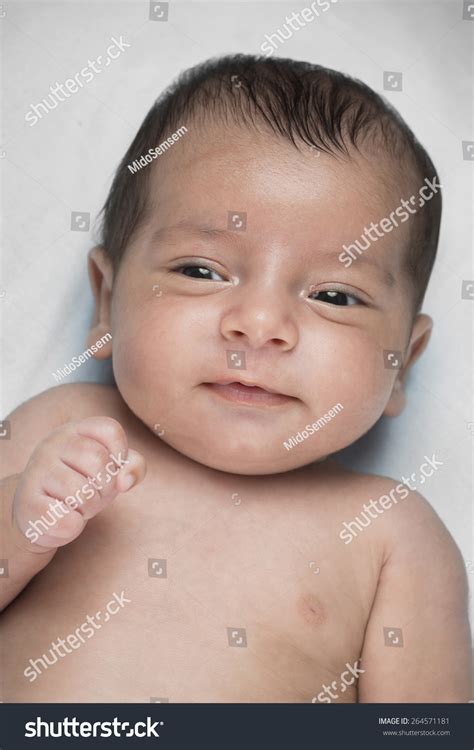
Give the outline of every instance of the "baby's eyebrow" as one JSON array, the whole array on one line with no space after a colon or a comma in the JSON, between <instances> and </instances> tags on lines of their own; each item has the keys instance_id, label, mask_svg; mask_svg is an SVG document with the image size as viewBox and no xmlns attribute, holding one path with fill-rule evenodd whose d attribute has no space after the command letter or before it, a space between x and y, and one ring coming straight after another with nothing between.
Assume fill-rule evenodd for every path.
<instances>
[{"instance_id":1,"label":"baby's eyebrow","mask_svg":"<svg viewBox=\"0 0 474 750\"><path fill-rule=\"evenodd\" d=\"M202 235L209 237L225 237L235 240L238 233L233 230L223 228L213 227L207 224L196 224L187 220L182 220L173 225L161 228L154 232L152 236L152 242L154 243L162 240L167 235L176 231L191 234Z\"/></svg>"},{"instance_id":2,"label":"baby's eyebrow","mask_svg":"<svg viewBox=\"0 0 474 750\"><path fill-rule=\"evenodd\" d=\"M386 287L391 288L395 285L396 280L394 275L388 269L384 268L375 261L371 260L368 256L360 256L356 262L362 261L362 264L373 266L377 270L380 277L383 283Z\"/></svg>"},{"instance_id":3,"label":"baby's eyebrow","mask_svg":"<svg viewBox=\"0 0 474 750\"><path fill-rule=\"evenodd\" d=\"M379 262L373 254L371 255L369 251L367 254L362 254L356 257L351 266L350 265L351 270L364 265L374 268L377 272L385 286L391 288L395 285L396 279L392 272L383 266L383 262ZM335 254L333 251L325 250L320 251L319 256L335 260L339 263L338 257L340 249ZM377 252L375 248L373 252Z\"/></svg>"},{"instance_id":4,"label":"baby's eyebrow","mask_svg":"<svg viewBox=\"0 0 474 750\"><path fill-rule=\"evenodd\" d=\"M377 269L381 277L383 282L386 287L391 288L395 285L396 280L393 274L387 269L380 267L378 264L374 263L373 264ZM371 263L371 262L366 260L366 262Z\"/></svg>"}]
</instances>

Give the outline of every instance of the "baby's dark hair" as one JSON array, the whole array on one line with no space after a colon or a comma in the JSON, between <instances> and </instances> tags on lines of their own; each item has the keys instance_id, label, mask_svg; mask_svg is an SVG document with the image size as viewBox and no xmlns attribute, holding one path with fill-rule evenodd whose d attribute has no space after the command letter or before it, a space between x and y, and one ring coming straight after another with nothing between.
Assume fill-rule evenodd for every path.
<instances>
[{"instance_id":1,"label":"baby's dark hair","mask_svg":"<svg viewBox=\"0 0 474 750\"><path fill-rule=\"evenodd\" d=\"M147 219L150 169L141 169L133 175L127 166L157 145L178 126L205 122L208 117L258 130L265 128L290 141L298 148L312 146L336 158L350 159L352 150L369 153L387 188L397 188L400 199L418 191L426 178L439 180L431 159L396 110L384 99L361 81L322 66L283 58L267 58L240 54L212 59L185 71L153 104L119 166L103 209L101 242L116 271L132 237ZM436 255L441 217L442 200L439 190L409 221L409 246L405 254L405 270L413 285L413 314L417 313L421 307ZM413 187L409 194L401 193L401 185Z\"/></svg>"}]
</instances>

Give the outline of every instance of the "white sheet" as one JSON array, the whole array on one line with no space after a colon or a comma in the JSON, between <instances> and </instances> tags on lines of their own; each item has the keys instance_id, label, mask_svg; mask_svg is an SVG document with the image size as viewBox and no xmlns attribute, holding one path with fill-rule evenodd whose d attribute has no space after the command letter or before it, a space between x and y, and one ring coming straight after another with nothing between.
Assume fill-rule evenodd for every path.
<instances>
[{"instance_id":1,"label":"white sheet","mask_svg":"<svg viewBox=\"0 0 474 750\"><path fill-rule=\"evenodd\" d=\"M147 3L8 3L2 24L6 28L3 124L3 207L5 213L2 272L0 279L0 309L4 312L1 411L4 415L25 399L55 384L51 373L83 351L92 310L86 274L86 255L95 233L70 231L71 211L89 212L93 221L103 203L115 168L154 99L178 72L208 57L237 51L258 53L265 36L281 26L286 15L311 3L184 3L172 1L167 23L149 21ZM472 163L463 160L461 141L473 139L471 48L472 22L462 19L462 2L412 3L351 2L344 0L299 31L277 51L280 55L313 61L348 72L382 92L383 71L403 72L403 92L386 93L430 152L440 172L444 190L444 213L439 254L423 310L435 319L434 336L426 354L416 366L408 387L408 407L400 419L383 421L341 457L353 467L398 478L418 470L424 456L435 454L445 465L421 488L458 542L467 565L472 559L472 461L474 410L472 404L472 320L474 300L461 300L461 280L474 278L472 263ZM102 54L112 38L121 36L132 46L85 87L31 127L23 119L31 103L39 102L51 86L79 72L90 58ZM68 381L110 379L110 367L90 362L68 377Z\"/></svg>"}]
</instances>

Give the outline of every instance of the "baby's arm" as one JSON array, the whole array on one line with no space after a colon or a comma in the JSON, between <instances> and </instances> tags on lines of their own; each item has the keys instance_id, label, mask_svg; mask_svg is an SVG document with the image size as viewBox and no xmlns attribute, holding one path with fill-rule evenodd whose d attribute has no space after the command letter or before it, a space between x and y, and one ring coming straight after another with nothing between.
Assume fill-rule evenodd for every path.
<instances>
[{"instance_id":1,"label":"baby's arm","mask_svg":"<svg viewBox=\"0 0 474 750\"><path fill-rule=\"evenodd\" d=\"M86 418L79 421L62 424L51 431L38 443L25 462L25 445L18 438L26 434L27 424L38 439L38 415L43 419L40 430L45 431L45 424L61 421L63 417L46 412L42 414L38 402L50 399L41 396L17 410L11 417L12 436L15 441L2 455L2 470L10 465L17 472L0 480L0 493L2 524L0 559L8 560L8 577L2 577L0 589L0 610L4 608L53 557L58 547L69 543L81 534L88 520L105 508L118 493L125 492L142 480L145 474L144 457L128 448L125 432L116 420L103 416ZM31 433L26 448L27 454L31 449Z\"/></svg>"},{"instance_id":2,"label":"baby's arm","mask_svg":"<svg viewBox=\"0 0 474 750\"><path fill-rule=\"evenodd\" d=\"M362 667L365 671L360 678L359 702L457 702L464 703L470 700L470 636L467 609L467 584L465 567L458 549L448 531L428 503L415 491L402 504L389 510L392 514L386 558L380 574L377 591L366 632L362 655Z\"/></svg>"}]
</instances>

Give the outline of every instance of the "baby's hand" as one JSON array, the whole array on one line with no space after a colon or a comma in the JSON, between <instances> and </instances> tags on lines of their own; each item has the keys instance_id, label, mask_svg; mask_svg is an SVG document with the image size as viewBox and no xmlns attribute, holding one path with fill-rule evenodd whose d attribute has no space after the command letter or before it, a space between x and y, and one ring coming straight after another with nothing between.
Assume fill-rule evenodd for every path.
<instances>
[{"instance_id":1,"label":"baby's hand","mask_svg":"<svg viewBox=\"0 0 474 750\"><path fill-rule=\"evenodd\" d=\"M142 455L128 448L126 434L118 421L108 417L91 417L78 422L70 422L53 431L36 447L19 479L13 502L13 516L20 530L32 543L44 548L57 548L74 540L83 530L87 521L108 506L118 493L124 493L143 480L146 472L146 464Z\"/></svg>"}]
</instances>

